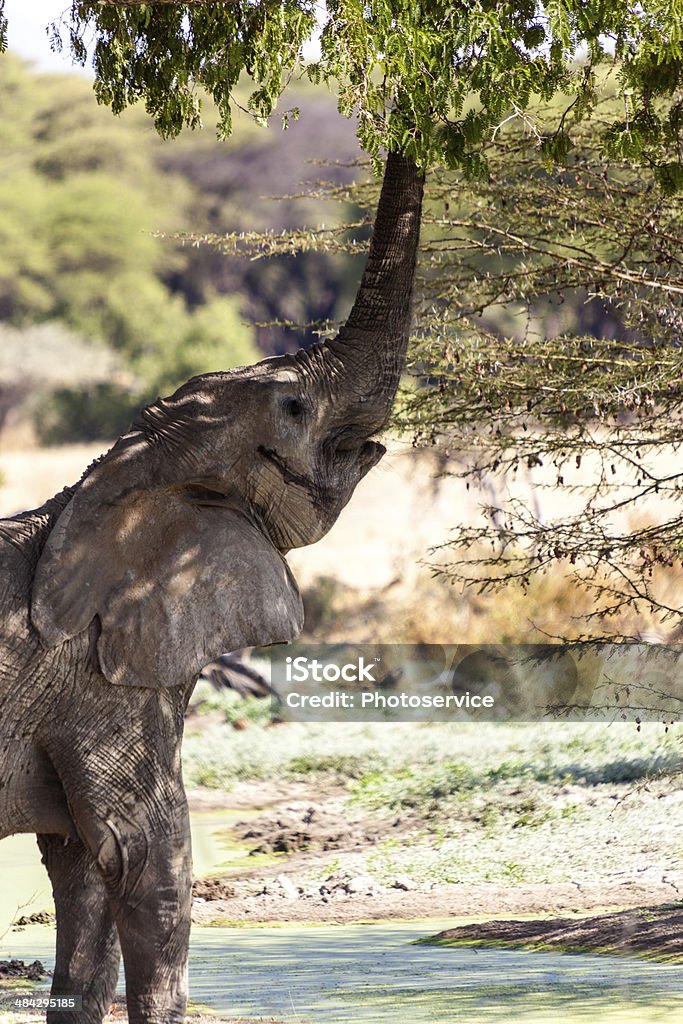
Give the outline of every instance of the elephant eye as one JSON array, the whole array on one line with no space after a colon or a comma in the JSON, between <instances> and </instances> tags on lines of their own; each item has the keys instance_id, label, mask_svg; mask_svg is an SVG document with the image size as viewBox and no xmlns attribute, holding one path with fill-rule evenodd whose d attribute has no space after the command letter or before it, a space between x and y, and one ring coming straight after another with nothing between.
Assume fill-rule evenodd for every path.
<instances>
[{"instance_id":1,"label":"elephant eye","mask_svg":"<svg viewBox=\"0 0 683 1024\"><path fill-rule=\"evenodd\" d=\"M294 419L298 419L302 417L305 411L304 405L297 399L291 396L283 399L283 409L288 416Z\"/></svg>"}]
</instances>

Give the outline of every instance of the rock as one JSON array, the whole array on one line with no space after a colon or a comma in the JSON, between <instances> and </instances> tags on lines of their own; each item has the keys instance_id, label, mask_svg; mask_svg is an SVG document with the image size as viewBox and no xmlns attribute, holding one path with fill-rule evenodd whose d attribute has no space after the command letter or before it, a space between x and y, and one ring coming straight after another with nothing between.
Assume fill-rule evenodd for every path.
<instances>
[{"instance_id":1,"label":"rock","mask_svg":"<svg viewBox=\"0 0 683 1024\"><path fill-rule=\"evenodd\" d=\"M52 925L55 921L55 914L47 911L37 912L27 916L22 916L13 923L13 928L21 928L33 924L39 924Z\"/></svg>"},{"instance_id":2,"label":"rock","mask_svg":"<svg viewBox=\"0 0 683 1024\"><path fill-rule=\"evenodd\" d=\"M407 891L415 890L417 888L417 884L407 875L397 875L391 884L391 888Z\"/></svg>"},{"instance_id":3,"label":"rock","mask_svg":"<svg viewBox=\"0 0 683 1024\"><path fill-rule=\"evenodd\" d=\"M0 978L18 978L36 981L43 980L47 973L44 967L39 960L27 965L22 961L12 960L10 961L0 961Z\"/></svg>"},{"instance_id":4,"label":"rock","mask_svg":"<svg viewBox=\"0 0 683 1024\"><path fill-rule=\"evenodd\" d=\"M290 899L299 899L299 891L289 878L285 875L281 873L276 880L283 890L286 897Z\"/></svg>"},{"instance_id":5,"label":"rock","mask_svg":"<svg viewBox=\"0 0 683 1024\"><path fill-rule=\"evenodd\" d=\"M346 881L344 888L350 894L364 894L373 895L377 892L377 887L373 878L368 875L359 875Z\"/></svg>"}]
</instances>

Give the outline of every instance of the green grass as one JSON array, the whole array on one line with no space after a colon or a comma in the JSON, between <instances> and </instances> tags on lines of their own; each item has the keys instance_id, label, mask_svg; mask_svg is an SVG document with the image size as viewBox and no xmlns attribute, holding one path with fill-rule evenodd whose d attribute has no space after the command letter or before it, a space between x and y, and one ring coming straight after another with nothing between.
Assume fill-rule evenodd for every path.
<instances>
[{"instance_id":1,"label":"green grass","mask_svg":"<svg viewBox=\"0 0 683 1024\"><path fill-rule=\"evenodd\" d=\"M293 723L269 729L255 724L242 732L220 723L187 738L184 756L188 783L231 788L239 780L283 779L314 783L323 800L327 786L345 784L352 812L371 816L378 824L399 822L399 832L356 856L354 871L367 870L382 883L403 872L418 882L503 883L569 882L588 885L628 876L647 863L663 873L679 869L683 848L669 839L668 823L683 812L683 795L679 794L683 729L646 725L639 731L631 724L420 724Z\"/></svg>"},{"instance_id":2,"label":"green grass","mask_svg":"<svg viewBox=\"0 0 683 1024\"><path fill-rule=\"evenodd\" d=\"M349 781L358 800L379 807L428 809L430 805L477 790L489 790L510 783L589 786L633 784L683 767L681 731L648 724L637 731L634 725L561 723L504 725L500 724L293 723L271 728L266 727L269 711L268 701L236 701L229 693L205 700L206 710L220 710L226 723L201 727L201 717L189 724L184 750L186 779L194 785L230 786L239 780L274 778L305 778ZM251 726L240 733L228 724L237 718L248 719Z\"/></svg>"}]
</instances>

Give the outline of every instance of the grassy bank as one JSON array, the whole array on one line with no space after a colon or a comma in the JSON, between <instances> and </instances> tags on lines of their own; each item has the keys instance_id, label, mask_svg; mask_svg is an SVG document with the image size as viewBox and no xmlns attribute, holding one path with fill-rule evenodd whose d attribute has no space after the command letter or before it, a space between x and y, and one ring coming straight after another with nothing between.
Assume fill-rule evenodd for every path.
<instances>
[{"instance_id":1,"label":"grassy bank","mask_svg":"<svg viewBox=\"0 0 683 1024\"><path fill-rule=\"evenodd\" d=\"M355 867L369 870L380 882L403 872L419 883L540 883L572 881L576 886L652 873L660 877L681 867L683 836L671 824L683 819L683 795L679 792L683 733L656 725L647 726L559 723L535 725L469 724L290 724L270 727L264 706L239 702L227 695L204 697L204 712L189 721L185 750L185 773L190 785L230 789L238 781L280 780L310 782L321 799L342 787L348 813L376 819L383 838L367 852L356 857ZM242 725L249 714L248 728L233 729L235 719Z\"/></svg>"}]
</instances>

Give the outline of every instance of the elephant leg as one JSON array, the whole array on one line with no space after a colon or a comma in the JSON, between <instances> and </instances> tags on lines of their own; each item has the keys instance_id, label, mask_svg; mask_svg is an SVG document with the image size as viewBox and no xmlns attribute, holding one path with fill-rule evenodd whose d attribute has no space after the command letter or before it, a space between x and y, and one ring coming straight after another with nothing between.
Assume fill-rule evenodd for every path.
<instances>
[{"instance_id":1,"label":"elephant leg","mask_svg":"<svg viewBox=\"0 0 683 1024\"><path fill-rule=\"evenodd\" d=\"M103 883L91 854L77 837L70 838L66 843L61 835L38 835L38 842L51 882L55 901L57 924L56 964L52 985L53 995L83 995L83 1012L52 1011L47 1014L48 1024L99 1024L111 1006L116 989L120 958L120 949L112 912Z\"/></svg>"},{"instance_id":2,"label":"elephant leg","mask_svg":"<svg viewBox=\"0 0 683 1024\"><path fill-rule=\"evenodd\" d=\"M49 739L49 755L65 791L75 828L98 870L113 915L124 963L129 1024L183 1024L187 999L187 968L191 907L191 849L189 815L181 778L179 749L183 710L169 699L158 699L155 694L132 692L127 705L120 692L97 691L97 706L89 710L86 730L81 721L69 744Z\"/></svg>"},{"instance_id":3,"label":"elephant leg","mask_svg":"<svg viewBox=\"0 0 683 1024\"><path fill-rule=\"evenodd\" d=\"M151 832L123 829L107 821L108 835L99 843L98 860L114 912L124 963L129 1024L183 1024L187 999L187 969L191 908L191 851L189 837L189 818L186 810L169 830Z\"/></svg>"}]
</instances>

